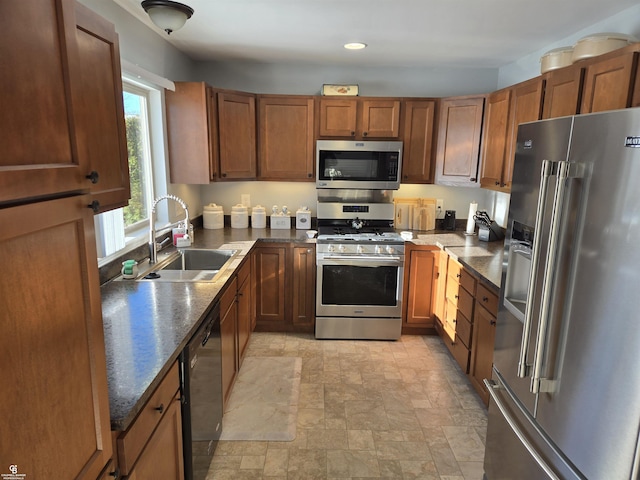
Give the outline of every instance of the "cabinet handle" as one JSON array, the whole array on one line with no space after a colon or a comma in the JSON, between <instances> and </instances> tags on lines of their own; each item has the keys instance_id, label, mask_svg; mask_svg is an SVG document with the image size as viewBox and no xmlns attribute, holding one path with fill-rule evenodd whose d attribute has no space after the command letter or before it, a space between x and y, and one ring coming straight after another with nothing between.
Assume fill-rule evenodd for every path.
<instances>
[{"instance_id":1,"label":"cabinet handle","mask_svg":"<svg viewBox=\"0 0 640 480\"><path fill-rule=\"evenodd\" d=\"M312 178L313 176L313 174L312 173L308 173L308 178Z\"/></svg>"},{"instance_id":2,"label":"cabinet handle","mask_svg":"<svg viewBox=\"0 0 640 480\"><path fill-rule=\"evenodd\" d=\"M366 137L368 134L369 133L365 131L364 133L363 131L363 137Z\"/></svg>"},{"instance_id":3,"label":"cabinet handle","mask_svg":"<svg viewBox=\"0 0 640 480\"><path fill-rule=\"evenodd\" d=\"M498 186L500 186L500 182L499 181L495 181L495 185Z\"/></svg>"},{"instance_id":4,"label":"cabinet handle","mask_svg":"<svg viewBox=\"0 0 640 480\"><path fill-rule=\"evenodd\" d=\"M460 278L461 276L460 272L459 274L458 272L456 275L457 278Z\"/></svg>"},{"instance_id":5,"label":"cabinet handle","mask_svg":"<svg viewBox=\"0 0 640 480\"><path fill-rule=\"evenodd\" d=\"M497 324L496 320L491 320L490 323L490 325L495 326Z\"/></svg>"},{"instance_id":6,"label":"cabinet handle","mask_svg":"<svg viewBox=\"0 0 640 480\"><path fill-rule=\"evenodd\" d=\"M351 136L355 136L355 131L351 131Z\"/></svg>"},{"instance_id":7,"label":"cabinet handle","mask_svg":"<svg viewBox=\"0 0 640 480\"><path fill-rule=\"evenodd\" d=\"M477 178L470 178L470 181L474 182L477 181Z\"/></svg>"},{"instance_id":8,"label":"cabinet handle","mask_svg":"<svg viewBox=\"0 0 640 480\"><path fill-rule=\"evenodd\" d=\"M99 201L95 200L93 200L89 205L88 203L87 207L92 209L94 213L98 213L100 209L100 205Z\"/></svg>"},{"instance_id":9,"label":"cabinet handle","mask_svg":"<svg viewBox=\"0 0 640 480\"><path fill-rule=\"evenodd\" d=\"M221 173L223 174L220 176L225 177L228 175L226 173Z\"/></svg>"},{"instance_id":10,"label":"cabinet handle","mask_svg":"<svg viewBox=\"0 0 640 480\"><path fill-rule=\"evenodd\" d=\"M116 479L120 478L120 472L119 468L116 467L115 470L108 473L108 476L112 477Z\"/></svg>"},{"instance_id":11,"label":"cabinet handle","mask_svg":"<svg viewBox=\"0 0 640 480\"><path fill-rule=\"evenodd\" d=\"M457 299L459 298L459 295L454 295L454 298Z\"/></svg>"},{"instance_id":12,"label":"cabinet handle","mask_svg":"<svg viewBox=\"0 0 640 480\"><path fill-rule=\"evenodd\" d=\"M89 179L90 180L92 184L94 184L98 183L99 179L99 175L97 171L91 171L85 178Z\"/></svg>"},{"instance_id":13,"label":"cabinet handle","mask_svg":"<svg viewBox=\"0 0 640 480\"><path fill-rule=\"evenodd\" d=\"M489 298L485 296L483 296L482 301L484 302L488 302Z\"/></svg>"},{"instance_id":14,"label":"cabinet handle","mask_svg":"<svg viewBox=\"0 0 640 480\"><path fill-rule=\"evenodd\" d=\"M164 411L164 404L161 403L160 406L154 408L154 410L158 411L161 415Z\"/></svg>"}]
</instances>

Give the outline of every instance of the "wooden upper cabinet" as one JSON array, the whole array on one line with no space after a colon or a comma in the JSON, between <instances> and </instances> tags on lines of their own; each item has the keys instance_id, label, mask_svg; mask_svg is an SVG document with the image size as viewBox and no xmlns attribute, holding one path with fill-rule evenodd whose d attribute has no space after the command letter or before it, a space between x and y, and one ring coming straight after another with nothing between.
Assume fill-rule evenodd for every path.
<instances>
[{"instance_id":1,"label":"wooden upper cabinet","mask_svg":"<svg viewBox=\"0 0 640 480\"><path fill-rule=\"evenodd\" d=\"M512 87L513 93L512 93L509 117L510 129L507 146L507 154L503 166L501 187L510 192L517 140L518 126L523 123L534 121L541 119L542 111L542 105L545 83L542 77L535 78Z\"/></svg>"},{"instance_id":2,"label":"wooden upper cabinet","mask_svg":"<svg viewBox=\"0 0 640 480\"><path fill-rule=\"evenodd\" d=\"M75 0L26 0L17 2L0 2L0 25L5 41L0 42L0 57L3 61L0 76L0 91L4 92L0 114L0 203L78 190L88 190L92 183L84 177L90 173L88 158L78 155L74 109L81 69L76 38Z\"/></svg>"},{"instance_id":3,"label":"wooden upper cabinet","mask_svg":"<svg viewBox=\"0 0 640 480\"><path fill-rule=\"evenodd\" d=\"M313 180L314 174L314 97L280 96L258 96L258 125L259 169L258 178L266 180Z\"/></svg>"},{"instance_id":4,"label":"wooden upper cabinet","mask_svg":"<svg viewBox=\"0 0 640 480\"><path fill-rule=\"evenodd\" d=\"M356 137L357 99L345 99L321 98L319 101L319 135L323 137Z\"/></svg>"},{"instance_id":5,"label":"wooden upper cabinet","mask_svg":"<svg viewBox=\"0 0 640 480\"><path fill-rule=\"evenodd\" d=\"M256 179L256 120L255 95L251 94L219 92L217 97L218 109L219 157L220 180L243 179Z\"/></svg>"},{"instance_id":6,"label":"wooden upper cabinet","mask_svg":"<svg viewBox=\"0 0 640 480\"><path fill-rule=\"evenodd\" d=\"M401 103L400 99L376 98L331 98L321 97L319 101L319 128L318 132L320 137L344 137L357 139L372 138L398 138L400 134L399 126Z\"/></svg>"},{"instance_id":7,"label":"wooden upper cabinet","mask_svg":"<svg viewBox=\"0 0 640 480\"><path fill-rule=\"evenodd\" d=\"M478 186L478 170L481 134L485 96L467 96L465 97L452 97L441 100L438 124L438 132L435 181L439 184L465 186Z\"/></svg>"},{"instance_id":8,"label":"wooden upper cabinet","mask_svg":"<svg viewBox=\"0 0 640 480\"><path fill-rule=\"evenodd\" d=\"M3 353L2 366L2 380L14 390L0 401L2 428L0 432L0 451L3 459L18 466L28 479L56 477L96 479L112 457L106 361L93 218L93 214L86 206L91 200L91 195L78 195L0 209L0 263L8 274L0 276L0 297L2 301L0 348Z\"/></svg>"},{"instance_id":9,"label":"wooden upper cabinet","mask_svg":"<svg viewBox=\"0 0 640 480\"><path fill-rule=\"evenodd\" d=\"M493 93L489 96L485 121L482 174L480 183L482 187L504 191L510 191L518 127L522 123L538 120L541 118L544 83L542 76Z\"/></svg>"},{"instance_id":10,"label":"wooden upper cabinet","mask_svg":"<svg viewBox=\"0 0 640 480\"><path fill-rule=\"evenodd\" d=\"M512 92L512 88L507 88L491 93L488 98L485 110L485 120L482 161L482 172L480 181L480 185L484 188L499 188L502 182L503 166L508 152L509 128L509 117Z\"/></svg>"},{"instance_id":11,"label":"wooden upper cabinet","mask_svg":"<svg viewBox=\"0 0 640 480\"><path fill-rule=\"evenodd\" d=\"M96 183L91 184L93 199L100 202L100 211L126 206L130 197L130 188L127 145L123 106L122 85L118 37L114 25L97 15L91 10L80 3L76 3L77 40L80 60L82 66L78 83L78 94L74 100L74 115L76 123L79 157L87 160L89 170L97 173Z\"/></svg>"},{"instance_id":12,"label":"wooden upper cabinet","mask_svg":"<svg viewBox=\"0 0 640 480\"><path fill-rule=\"evenodd\" d=\"M631 51L613 56L608 56L600 61L594 61L586 66L580 113L591 113L626 108L631 106L632 96L632 89L634 85L638 59L638 52Z\"/></svg>"},{"instance_id":13,"label":"wooden upper cabinet","mask_svg":"<svg viewBox=\"0 0 640 480\"><path fill-rule=\"evenodd\" d=\"M582 90L584 73L584 69L579 66L572 66L552 71L546 74L542 118L545 119L573 115L579 113Z\"/></svg>"},{"instance_id":14,"label":"wooden upper cabinet","mask_svg":"<svg viewBox=\"0 0 640 480\"><path fill-rule=\"evenodd\" d=\"M383 100L363 99L361 103L362 105L362 112L361 133L362 137L389 138L398 138L399 134L400 112L401 101L397 99Z\"/></svg>"},{"instance_id":15,"label":"wooden upper cabinet","mask_svg":"<svg viewBox=\"0 0 640 480\"><path fill-rule=\"evenodd\" d=\"M434 124L436 104L436 100L405 100L403 104L404 115L402 173L402 183L433 183L434 133Z\"/></svg>"},{"instance_id":16,"label":"wooden upper cabinet","mask_svg":"<svg viewBox=\"0 0 640 480\"><path fill-rule=\"evenodd\" d=\"M175 82L175 91L166 90L165 97L170 173L171 183L198 184L206 184L217 178L218 158L217 105L215 90L201 82Z\"/></svg>"}]
</instances>

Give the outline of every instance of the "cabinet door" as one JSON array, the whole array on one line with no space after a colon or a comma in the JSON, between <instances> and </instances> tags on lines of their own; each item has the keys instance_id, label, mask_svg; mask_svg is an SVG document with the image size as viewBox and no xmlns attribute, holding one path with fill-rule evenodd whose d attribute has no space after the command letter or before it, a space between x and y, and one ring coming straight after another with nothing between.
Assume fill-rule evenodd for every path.
<instances>
[{"instance_id":1,"label":"cabinet door","mask_svg":"<svg viewBox=\"0 0 640 480\"><path fill-rule=\"evenodd\" d=\"M438 134L436 162L436 174L435 179L437 184L453 185L478 186L478 170L481 130L482 126L484 102L485 98L481 97L471 97L449 98L441 100L438 124Z\"/></svg>"},{"instance_id":2,"label":"cabinet door","mask_svg":"<svg viewBox=\"0 0 640 480\"><path fill-rule=\"evenodd\" d=\"M293 291L292 306L293 310L292 315L293 331L313 332L315 320L315 303L316 267L315 248L309 244L309 246L297 247L293 247L292 293Z\"/></svg>"},{"instance_id":3,"label":"cabinet door","mask_svg":"<svg viewBox=\"0 0 640 480\"><path fill-rule=\"evenodd\" d=\"M255 248L253 255L253 272L256 283L255 291L256 313L256 329L270 331L284 331L286 327L285 296L285 269L288 245L280 244L275 244L271 246L262 246Z\"/></svg>"},{"instance_id":4,"label":"cabinet door","mask_svg":"<svg viewBox=\"0 0 640 480\"><path fill-rule=\"evenodd\" d=\"M362 138L399 138L399 130L400 112L401 104L400 100L361 100L362 106L362 120L360 129Z\"/></svg>"},{"instance_id":5,"label":"cabinet door","mask_svg":"<svg viewBox=\"0 0 640 480\"><path fill-rule=\"evenodd\" d=\"M579 113L584 73L584 69L578 66L573 66L552 71L547 74L545 84L542 118L545 119L573 115Z\"/></svg>"},{"instance_id":6,"label":"cabinet door","mask_svg":"<svg viewBox=\"0 0 640 480\"><path fill-rule=\"evenodd\" d=\"M127 146L124 119L120 57L118 39L114 26L80 3L76 3L77 38L80 61L82 65L74 111L77 127L79 156L87 158L89 169L99 175L97 182L91 185L91 194L100 204L100 211L126 206L130 197L130 189Z\"/></svg>"},{"instance_id":7,"label":"cabinet door","mask_svg":"<svg viewBox=\"0 0 640 480\"><path fill-rule=\"evenodd\" d=\"M426 100L422 101L404 101L403 153L402 164L402 183L433 183L433 159L434 153L433 142L434 123L436 100Z\"/></svg>"},{"instance_id":8,"label":"cabinet door","mask_svg":"<svg viewBox=\"0 0 640 480\"><path fill-rule=\"evenodd\" d=\"M494 344L496 325L496 318L477 302L476 303L474 318L472 348L469 376L474 386L486 405L489 400L489 394L484 385L483 379L490 379L492 374L492 365Z\"/></svg>"},{"instance_id":9,"label":"cabinet door","mask_svg":"<svg viewBox=\"0 0 640 480\"><path fill-rule=\"evenodd\" d=\"M241 179L256 179L256 125L255 96L250 94L236 94L219 92L217 97L218 105L218 119L220 176L222 180Z\"/></svg>"},{"instance_id":10,"label":"cabinet door","mask_svg":"<svg viewBox=\"0 0 640 480\"><path fill-rule=\"evenodd\" d=\"M127 478L133 480L157 479L162 480L184 480L184 468L182 434L182 423L180 405L180 396L178 392L155 430L132 471Z\"/></svg>"},{"instance_id":11,"label":"cabinet door","mask_svg":"<svg viewBox=\"0 0 640 480\"><path fill-rule=\"evenodd\" d=\"M437 259L438 253L432 250L414 250L412 249L409 254L410 258L409 262L408 289L405 322L408 326L434 327L434 311L435 310L434 293Z\"/></svg>"},{"instance_id":12,"label":"cabinet door","mask_svg":"<svg viewBox=\"0 0 640 480\"><path fill-rule=\"evenodd\" d=\"M217 113L215 109L215 93L202 82L175 82L175 91L166 90L165 97L169 158L170 175L171 183L198 184L208 184L210 180L215 178L215 168L217 157L217 132L214 124L217 120Z\"/></svg>"},{"instance_id":13,"label":"cabinet door","mask_svg":"<svg viewBox=\"0 0 640 480\"><path fill-rule=\"evenodd\" d=\"M2 381L7 391L0 403L2 426L0 433L0 451L3 459L17 465L28 478L51 478L53 472L62 472L65 478L97 478L112 456L104 339L92 212L87 206L91 199L89 194L7 208L0 210L0 260L4 273L0 278L0 341Z\"/></svg>"},{"instance_id":14,"label":"cabinet door","mask_svg":"<svg viewBox=\"0 0 640 480\"><path fill-rule=\"evenodd\" d=\"M236 378L238 367L237 322L238 318L238 314L236 302L237 284L235 277L232 282L228 285L220 300L221 324L220 322L221 342L221 350L222 390L224 409L226 407L231 390Z\"/></svg>"},{"instance_id":15,"label":"cabinet door","mask_svg":"<svg viewBox=\"0 0 640 480\"><path fill-rule=\"evenodd\" d=\"M440 250L435 253L437 262L436 267L436 272L435 279L436 277L435 296L435 314L440 323L444 323L445 315L446 293L447 271L447 267L449 256L445 251Z\"/></svg>"},{"instance_id":16,"label":"cabinet door","mask_svg":"<svg viewBox=\"0 0 640 480\"><path fill-rule=\"evenodd\" d=\"M251 263L248 258L243 264L238 275L238 290L237 294L238 298L237 306L238 312L238 369L244 357L252 329L251 320L251 284L250 273Z\"/></svg>"},{"instance_id":17,"label":"cabinet door","mask_svg":"<svg viewBox=\"0 0 640 480\"><path fill-rule=\"evenodd\" d=\"M357 103L357 99L344 99L320 98L319 103L319 135L330 137L355 137L356 133Z\"/></svg>"},{"instance_id":18,"label":"cabinet door","mask_svg":"<svg viewBox=\"0 0 640 480\"><path fill-rule=\"evenodd\" d=\"M0 44L1 71L0 76L0 90L4 93L0 112L0 203L15 200L77 190L88 190L91 184L85 177L90 172L87 158L78 154L76 124L74 114L80 69L76 36L76 25L73 0L24 0L15 2L0 2L0 26L4 40Z\"/></svg>"},{"instance_id":19,"label":"cabinet door","mask_svg":"<svg viewBox=\"0 0 640 480\"><path fill-rule=\"evenodd\" d=\"M487 100L485 116L485 123L483 147L482 173L480 183L483 188L499 188L502 182L503 166L508 152L509 126L509 114L511 101L512 89L508 88L491 93Z\"/></svg>"},{"instance_id":20,"label":"cabinet door","mask_svg":"<svg viewBox=\"0 0 640 480\"><path fill-rule=\"evenodd\" d=\"M500 186L510 192L517 139L518 126L522 123L538 120L541 118L544 87L544 80L541 76L512 87L513 90L509 118L510 128L505 159L501 176L502 180Z\"/></svg>"},{"instance_id":21,"label":"cabinet door","mask_svg":"<svg viewBox=\"0 0 640 480\"><path fill-rule=\"evenodd\" d=\"M267 180L313 180L314 154L314 101L313 97L263 96L258 98L259 110L259 178Z\"/></svg>"},{"instance_id":22,"label":"cabinet door","mask_svg":"<svg viewBox=\"0 0 640 480\"><path fill-rule=\"evenodd\" d=\"M609 110L622 109L630 106L632 89L635 74L638 52L631 52L588 65L586 68L582 101L580 113L592 113Z\"/></svg>"}]
</instances>

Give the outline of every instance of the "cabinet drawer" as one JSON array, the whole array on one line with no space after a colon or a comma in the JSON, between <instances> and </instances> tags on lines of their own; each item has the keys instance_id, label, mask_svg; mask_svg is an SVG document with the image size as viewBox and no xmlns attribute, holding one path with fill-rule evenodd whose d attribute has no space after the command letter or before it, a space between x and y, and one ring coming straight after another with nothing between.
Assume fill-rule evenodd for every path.
<instances>
[{"instance_id":1,"label":"cabinet drawer","mask_svg":"<svg viewBox=\"0 0 640 480\"><path fill-rule=\"evenodd\" d=\"M469 319L473 318L473 309L474 299L472 295L461 287L458 291L458 299L457 306L458 310L464 314Z\"/></svg>"},{"instance_id":2,"label":"cabinet drawer","mask_svg":"<svg viewBox=\"0 0 640 480\"><path fill-rule=\"evenodd\" d=\"M447 270L448 276L454 279L458 283L461 276L462 266L458 261L451 257L449 257Z\"/></svg>"},{"instance_id":3,"label":"cabinet drawer","mask_svg":"<svg viewBox=\"0 0 640 480\"><path fill-rule=\"evenodd\" d=\"M220 302L220 312L221 318L224 318L226 314L231 307L235 303L236 299L237 289L238 283L237 278L233 278L231 282L227 286L221 297Z\"/></svg>"},{"instance_id":4,"label":"cabinet drawer","mask_svg":"<svg viewBox=\"0 0 640 480\"><path fill-rule=\"evenodd\" d=\"M497 316L498 308L498 296L482 284L478 284L477 289L476 300L482 305L491 313L495 316Z\"/></svg>"},{"instance_id":5,"label":"cabinet drawer","mask_svg":"<svg viewBox=\"0 0 640 480\"><path fill-rule=\"evenodd\" d=\"M470 353L469 349L460 341L460 338L456 337L455 341L452 346L451 351L455 359L462 369L464 373L468 373Z\"/></svg>"},{"instance_id":6,"label":"cabinet drawer","mask_svg":"<svg viewBox=\"0 0 640 480\"><path fill-rule=\"evenodd\" d=\"M463 268L460 273L460 279L459 284L465 289L473 296L475 293L476 283L476 279L468 272Z\"/></svg>"},{"instance_id":7,"label":"cabinet drawer","mask_svg":"<svg viewBox=\"0 0 640 480\"><path fill-rule=\"evenodd\" d=\"M128 474L166 411L171 405L179 388L178 362L176 362L153 393L128 430L119 436L117 441L119 466L123 475Z\"/></svg>"},{"instance_id":8,"label":"cabinet drawer","mask_svg":"<svg viewBox=\"0 0 640 480\"><path fill-rule=\"evenodd\" d=\"M469 349L471 346L472 330L472 326L469 320L458 310L456 321L456 334Z\"/></svg>"},{"instance_id":9,"label":"cabinet drawer","mask_svg":"<svg viewBox=\"0 0 640 480\"><path fill-rule=\"evenodd\" d=\"M446 288L446 292L445 296L448 302L452 302L456 307L458 302L459 296L459 291L460 287L458 282L450 277L447 280Z\"/></svg>"}]
</instances>

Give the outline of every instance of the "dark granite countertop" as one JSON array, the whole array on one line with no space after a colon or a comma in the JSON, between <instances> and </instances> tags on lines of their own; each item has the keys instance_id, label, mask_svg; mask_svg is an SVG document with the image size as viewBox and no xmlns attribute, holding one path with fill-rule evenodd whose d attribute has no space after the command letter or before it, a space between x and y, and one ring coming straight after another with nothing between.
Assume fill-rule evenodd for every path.
<instances>
[{"instance_id":1,"label":"dark granite countertop","mask_svg":"<svg viewBox=\"0 0 640 480\"><path fill-rule=\"evenodd\" d=\"M110 281L101 287L111 419L111 429L121 431L126 430L169 370L210 309L218 299L227 282L255 241L315 243L315 239L308 239L304 230L238 229L226 228L215 230L196 229L193 248L232 248L240 250L236 261L213 283L188 282L182 283L160 282ZM500 285L503 242L481 242L475 237L467 237L461 232L414 232L414 243L436 245L442 247L496 290Z\"/></svg>"}]
</instances>

